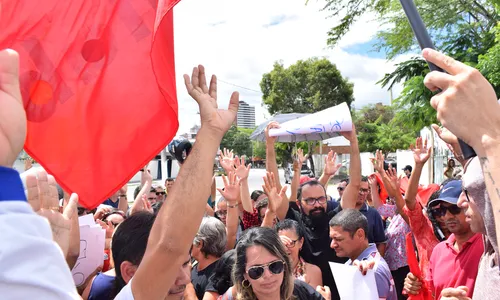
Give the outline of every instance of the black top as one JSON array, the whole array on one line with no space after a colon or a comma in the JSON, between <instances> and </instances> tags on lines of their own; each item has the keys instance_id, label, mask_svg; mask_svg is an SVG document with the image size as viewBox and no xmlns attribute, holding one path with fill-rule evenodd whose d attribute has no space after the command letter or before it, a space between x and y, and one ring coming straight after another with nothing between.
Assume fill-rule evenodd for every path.
<instances>
[{"instance_id":1,"label":"black top","mask_svg":"<svg viewBox=\"0 0 500 300\"><path fill-rule=\"evenodd\" d=\"M198 271L198 265L193 267L191 275L191 281L193 285L196 292L197 298L202 300L206 290L207 291L217 291L213 285L213 281L209 279L213 274L213 272L217 265L217 262L214 262L201 271Z\"/></svg>"},{"instance_id":2,"label":"black top","mask_svg":"<svg viewBox=\"0 0 500 300\"><path fill-rule=\"evenodd\" d=\"M346 263L347 258L338 258L334 250L330 248L331 240L329 234L329 220L339 212L338 208L332 210L328 209L325 217L318 221L314 222L307 216L291 208L290 207L285 218L296 220L302 227L305 235L304 239L305 241L300 254L303 259L307 262L315 265L321 268L323 284L329 286L331 290L332 298L341 300L328 262Z\"/></svg>"},{"instance_id":3,"label":"black top","mask_svg":"<svg viewBox=\"0 0 500 300\"><path fill-rule=\"evenodd\" d=\"M309 299L318 300L323 300L324 298L313 288L308 284L300 280L295 279L294 283L294 287L293 294L296 298L298 300L311 300Z\"/></svg>"}]
</instances>

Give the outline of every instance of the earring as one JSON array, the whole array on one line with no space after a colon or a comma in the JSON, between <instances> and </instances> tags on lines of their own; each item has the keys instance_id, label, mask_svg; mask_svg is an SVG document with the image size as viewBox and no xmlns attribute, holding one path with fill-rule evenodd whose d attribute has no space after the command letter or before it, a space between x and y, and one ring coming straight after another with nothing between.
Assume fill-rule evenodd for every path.
<instances>
[{"instance_id":1,"label":"earring","mask_svg":"<svg viewBox=\"0 0 500 300\"><path fill-rule=\"evenodd\" d=\"M250 287L250 282L248 280L244 279L241 284L243 288L247 289L248 288Z\"/></svg>"}]
</instances>

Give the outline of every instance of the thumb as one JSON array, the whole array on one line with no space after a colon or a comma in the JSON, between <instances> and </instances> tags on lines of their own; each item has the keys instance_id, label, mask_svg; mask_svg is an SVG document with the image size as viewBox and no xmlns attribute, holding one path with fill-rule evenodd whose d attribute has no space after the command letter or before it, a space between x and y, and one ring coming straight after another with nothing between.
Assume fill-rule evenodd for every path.
<instances>
[{"instance_id":1,"label":"thumb","mask_svg":"<svg viewBox=\"0 0 500 300\"><path fill-rule=\"evenodd\" d=\"M0 90L4 91L8 94L12 96L21 103L22 99L20 90L19 73L19 54L15 51L11 49L8 49L0 51L0 61L2 62L0 66L0 74L2 75L2 79L0 82Z\"/></svg>"},{"instance_id":2,"label":"thumb","mask_svg":"<svg viewBox=\"0 0 500 300\"><path fill-rule=\"evenodd\" d=\"M239 104L239 93L237 92L233 92L231 96L230 101L228 108L228 110L235 113L235 116L238 110Z\"/></svg>"},{"instance_id":3,"label":"thumb","mask_svg":"<svg viewBox=\"0 0 500 300\"><path fill-rule=\"evenodd\" d=\"M78 213L77 212L77 206L79 197L78 196L76 193L72 193L68 205L66 206L64 210L63 215L65 218L70 219L77 217Z\"/></svg>"},{"instance_id":4,"label":"thumb","mask_svg":"<svg viewBox=\"0 0 500 300\"><path fill-rule=\"evenodd\" d=\"M284 186L283 186L281 190L279 195L282 196L284 196L286 193L288 186L286 185Z\"/></svg>"}]
</instances>

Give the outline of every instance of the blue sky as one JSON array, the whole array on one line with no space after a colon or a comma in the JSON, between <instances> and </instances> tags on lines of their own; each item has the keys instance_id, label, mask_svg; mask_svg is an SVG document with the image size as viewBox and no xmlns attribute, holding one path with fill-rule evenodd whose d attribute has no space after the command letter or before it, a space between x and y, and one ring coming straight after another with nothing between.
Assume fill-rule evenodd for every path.
<instances>
[{"instance_id":1,"label":"blue sky","mask_svg":"<svg viewBox=\"0 0 500 300\"><path fill-rule=\"evenodd\" d=\"M373 39L367 42L355 44L345 47L341 48L345 51L350 54L357 54L365 56L370 58L374 58L385 59L386 57L386 52L382 50L380 52L376 52L374 49L374 45L377 43L377 39Z\"/></svg>"}]
</instances>

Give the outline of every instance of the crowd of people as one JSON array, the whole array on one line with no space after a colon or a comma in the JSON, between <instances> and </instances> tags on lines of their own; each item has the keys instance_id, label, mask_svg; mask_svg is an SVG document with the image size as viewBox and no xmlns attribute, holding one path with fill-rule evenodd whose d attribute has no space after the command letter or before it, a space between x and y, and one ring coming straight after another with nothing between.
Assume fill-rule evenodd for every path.
<instances>
[{"instance_id":1,"label":"crowd of people","mask_svg":"<svg viewBox=\"0 0 500 300\"><path fill-rule=\"evenodd\" d=\"M222 138L235 120L239 102L238 92L233 93L227 110L218 108L216 76L207 82L203 66L194 67L192 76L184 75L187 92L199 105L201 126L195 143L176 179L166 179L165 188L153 185L149 169L143 169L140 187L136 190L129 208L125 186L96 209L90 210L78 205L78 195L60 191L54 177L41 170L25 174L25 187L12 165L23 146L26 135L26 118L19 87L18 56L13 50L2 50L0 54L0 220L2 242L0 246L0 298L5 299L281 299L340 299L340 289L334 281L344 274L332 274L329 262L351 265L363 274L374 273L378 298L392 300L418 296L413 299L497 299L500 287L497 228L500 224L500 111L493 88L478 71L436 51L427 49L423 53L424 58L444 69L447 73L431 72L425 79L426 86L437 93L430 101L442 126L435 128L440 138L453 149L454 160L448 163L445 181L424 186L419 184L423 168L432 154L432 147L419 137L412 146L414 164L399 176L392 166L384 167L384 155L378 150L372 162L376 173L366 177L361 175L361 164L356 129L341 134L350 142L349 178L338 183L339 200L327 194L327 187L340 166L332 152L326 156L323 174L318 179L301 177L300 172L306 157L302 151L297 151L292 185L281 185L276 158L276 138L268 135L270 128L277 128L281 125L271 121L266 130L266 175L263 179L262 190L249 191L248 180L252 167L230 151L219 152L220 162L225 171L224 186L216 186L222 197L214 202L213 162ZM79 286L75 286L71 273L80 254L80 243L78 217L90 213L107 233L102 265ZM458 138L472 146L478 157L466 158L462 154ZM455 160L463 167L463 174L454 174Z\"/></svg>"}]
</instances>

